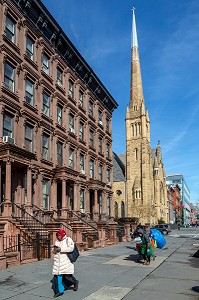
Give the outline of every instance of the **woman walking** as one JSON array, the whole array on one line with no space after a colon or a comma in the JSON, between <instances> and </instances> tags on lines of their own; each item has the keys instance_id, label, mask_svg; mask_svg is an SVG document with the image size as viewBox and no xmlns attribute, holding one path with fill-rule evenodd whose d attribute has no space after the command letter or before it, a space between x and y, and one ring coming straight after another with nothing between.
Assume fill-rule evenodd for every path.
<instances>
[{"instance_id":1,"label":"woman walking","mask_svg":"<svg viewBox=\"0 0 199 300\"><path fill-rule=\"evenodd\" d=\"M73 291L77 291L78 289L78 282L73 275L74 273L74 265L69 259L66 253L68 252L72 252L74 249L74 244L73 240L69 237L66 236L66 232L64 230L60 229L61 230L58 230L56 234L57 240L56 239L55 244L53 247L53 253L55 254L54 259L53 269L54 281L55 282L53 290L54 290L54 297L57 297L63 295L65 288L64 284L63 286L63 281L66 280L69 282L69 285L74 285Z\"/></svg>"}]
</instances>

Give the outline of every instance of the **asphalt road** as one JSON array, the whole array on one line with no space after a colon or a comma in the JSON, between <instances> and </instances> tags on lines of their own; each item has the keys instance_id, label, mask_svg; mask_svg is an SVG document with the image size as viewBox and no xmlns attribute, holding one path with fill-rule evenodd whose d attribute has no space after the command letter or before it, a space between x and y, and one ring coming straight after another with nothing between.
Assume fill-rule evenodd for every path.
<instances>
[{"instance_id":1,"label":"asphalt road","mask_svg":"<svg viewBox=\"0 0 199 300\"><path fill-rule=\"evenodd\" d=\"M138 256L135 250L135 245L133 242L125 243L121 243L115 246L111 246L91 250L81 253L80 257L75 264L75 275L79 281L79 290L76 292L69 288L59 299L82 300L167 300L199 300L199 293L192 290L192 287L199 286L199 258L194 258L193 255L199 248L199 228L186 228L179 230L173 230L169 236L166 236L167 243L163 249L156 249L155 255L156 255L155 261L152 261L149 267L137 262ZM53 259L33 263L16 266L0 272L0 300L8 299L15 300L30 300L53 299L53 292L51 288L52 270Z\"/></svg>"}]
</instances>

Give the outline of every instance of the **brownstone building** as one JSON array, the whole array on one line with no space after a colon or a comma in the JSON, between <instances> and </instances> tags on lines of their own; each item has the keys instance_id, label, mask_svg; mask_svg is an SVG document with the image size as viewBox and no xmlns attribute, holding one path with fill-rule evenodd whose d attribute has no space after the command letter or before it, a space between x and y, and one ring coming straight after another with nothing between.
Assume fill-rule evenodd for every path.
<instances>
[{"instance_id":1,"label":"brownstone building","mask_svg":"<svg viewBox=\"0 0 199 300\"><path fill-rule=\"evenodd\" d=\"M7 220L6 230L14 232L13 221L19 213L21 218L22 210L34 217L43 211L43 218L39 220L44 222L44 215L52 216L66 222L70 221L71 211L86 216L88 222L92 221L96 225L98 221L105 221L113 215L112 194L113 171L112 158L112 114L118 105L102 83L45 7L40 0L0 0L0 7L0 117L0 183L0 194L1 220Z\"/></svg>"}]
</instances>

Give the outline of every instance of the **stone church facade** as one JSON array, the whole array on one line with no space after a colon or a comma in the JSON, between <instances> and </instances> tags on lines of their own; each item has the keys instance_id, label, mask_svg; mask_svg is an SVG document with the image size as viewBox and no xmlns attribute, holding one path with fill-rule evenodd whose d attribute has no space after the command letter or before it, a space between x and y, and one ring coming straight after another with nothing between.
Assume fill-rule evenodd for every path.
<instances>
[{"instance_id":1,"label":"stone church facade","mask_svg":"<svg viewBox=\"0 0 199 300\"><path fill-rule=\"evenodd\" d=\"M166 186L166 177L162 160L162 156L160 142L158 141L157 148L151 150L150 139L150 121L148 112L145 106L141 74L138 46L137 35L134 11L133 12L132 34L131 57L131 75L130 98L130 103L126 111L126 153L122 155L118 155L114 153L114 191L113 198L115 205L115 218L133 218L142 224L156 224L159 220L168 221L167 195Z\"/></svg>"}]
</instances>

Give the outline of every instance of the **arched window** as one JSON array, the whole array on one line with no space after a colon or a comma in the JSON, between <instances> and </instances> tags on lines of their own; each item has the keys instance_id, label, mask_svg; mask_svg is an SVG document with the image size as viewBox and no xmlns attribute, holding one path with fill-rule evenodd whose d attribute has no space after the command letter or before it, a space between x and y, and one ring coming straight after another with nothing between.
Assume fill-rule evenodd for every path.
<instances>
[{"instance_id":1,"label":"arched window","mask_svg":"<svg viewBox=\"0 0 199 300\"><path fill-rule=\"evenodd\" d=\"M121 205L121 218L124 218L125 216L125 210L124 203L122 200Z\"/></svg>"},{"instance_id":2,"label":"arched window","mask_svg":"<svg viewBox=\"0 0 199 300\"><path fill-rule=\"evenodd\" d=\"M160 191L160 202L161 204L164 198L164 191L162 183L161 182Z\"/></svg>"},{"instance_id":3,"label":"arched window","mask_svg":"<svg viewBox=\"0 0 199 300\"><path fill-rule=\"evenodd\" d=\"M117 220L118 216L118 204L116 201L114 204L114 211L115 217Z\"/></svg>"}]
</instances>

